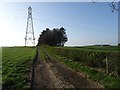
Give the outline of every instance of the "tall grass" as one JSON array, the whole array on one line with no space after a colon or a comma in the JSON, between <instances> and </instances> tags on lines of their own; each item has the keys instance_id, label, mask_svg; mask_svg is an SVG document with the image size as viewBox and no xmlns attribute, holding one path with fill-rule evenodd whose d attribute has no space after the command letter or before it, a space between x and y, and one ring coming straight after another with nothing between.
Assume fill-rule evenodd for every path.
<instances>
[{"instance_id":1,"label":"tall grass","mask_svg":"<svg viewBox=\"0 0 120 90\"><path fill-rule=\"evenodd\" d=\"M66 48L56 47L49 47L50 50L54 53L70 59L74 61L77 61L86 65L96 68L100 68L106 70L104 71L113 72L117 72L119 66L118 63L120 63L120 61L118 59L118 51L111 51L101 50L103 51L99 50L91 50L83 48L74 48L66 47L68 48L64 47Z\"/></svg>"}]
</instances>

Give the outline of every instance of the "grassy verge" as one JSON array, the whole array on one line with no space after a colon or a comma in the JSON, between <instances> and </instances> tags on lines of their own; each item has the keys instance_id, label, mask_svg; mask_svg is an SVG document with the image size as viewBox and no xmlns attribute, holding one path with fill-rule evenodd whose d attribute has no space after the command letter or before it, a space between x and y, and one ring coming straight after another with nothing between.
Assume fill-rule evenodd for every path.
<instances>
[{"instance_id":1,"label":"grassy verge","mask_svg":"<svg viewBox=\"0 0 120 90\"><path fill-rule=\"evenodd\" d=\"M42 60L46 61L48 58L45 53L43 49L43 47L38 47L38 49L40 52L40 56Z\"/></svg>"},{"instance_id":2,"label":"grassy verge","mask_svg":"<svg viewBox=\"0 0 120 90\"><path fill-rule=\"evenodd\" d=\"M32 67L33 60L35 57L35 52L36 52L35 48L25 47L11 47L7 48L3 48L2 59L2 77L3 81L2 84L3 90L6 89L10 88L11 89L21 89L19 90L27 88L27 84L29 79L29 74L31 70L31 65Z\"/></svg>"},{"instance_id":3,"label":"grassy verge","mask_svg":"<svg viewBox=\"0 0 120 90\"><path fill-rule=\"evenodd\" d=\"M118 55L119 57L118 51L111 51L92 49L94 50L90 49L91 50L83 48L78 48L66 47L68 48L64 47L47 47L46 45L46 49L47 48L54 53L58 55L60 55L64 57L66 57L74 61L77 61L91 67L95 68L99 68L103 70L107 73L113 73L111 72L120 73L118 71L120 64L119 66L120 61L118 59Z\"/></svg>"},{"instance_id":4,"label":"grassy verge","mask_svg":"<svg viewBox=\"0 0 120 90\"><path fill-rule=\"evenodd\" d=\"M88 66L83 65L78 62L75 61L71 59L71 60L67 58L56 54L50 51L51 50L47 48L47 52L49 52L49 54L50 54L56 58L60 61L64 63L69 67L76 71L80 71L81 73L81 71L85 73L87 76L87 78L91 79L97 82L98 82L103 85L107 88L111 89L116 88L120 88L120 78L116 77L113 77L101 72L99 72L93 69Z\"/></svg>"}]
</instances>

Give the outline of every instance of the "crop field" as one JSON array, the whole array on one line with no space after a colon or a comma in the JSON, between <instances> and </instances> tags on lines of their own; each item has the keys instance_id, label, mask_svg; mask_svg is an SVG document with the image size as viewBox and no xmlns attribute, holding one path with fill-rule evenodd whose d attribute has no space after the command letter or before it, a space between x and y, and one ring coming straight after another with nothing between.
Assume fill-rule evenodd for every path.
<instances>
[{"instance_id":1,"label":"crop field","mask_svg":"<svg viewBox=\"0 0 120 90\"><path fill-rule=\"evenodd\" d=\"M3 47L2 50L2 86L3 90L6 89L10 89L8 88L13 89L11 88L16 89L20 89L27 88L28 86L29 81L28 81L30 77L29 78L29 74L31 71L32 64L33 62L34 57L35 59L36 50L35 48L29 47Z\"/></svg>"},{"instance_id":2,"label":"crop field","mask_svg":"<svg viewBox=\"0 0 120 90\"><path fill-rule=\"evenodd\" d=\"M64 47L67 48L72 48L82 50L82 49L86 50L90 50L103 51L118 51L118 48L120 47L114 46L77 46L75 47Z\"/></svg>"}]
</instances>

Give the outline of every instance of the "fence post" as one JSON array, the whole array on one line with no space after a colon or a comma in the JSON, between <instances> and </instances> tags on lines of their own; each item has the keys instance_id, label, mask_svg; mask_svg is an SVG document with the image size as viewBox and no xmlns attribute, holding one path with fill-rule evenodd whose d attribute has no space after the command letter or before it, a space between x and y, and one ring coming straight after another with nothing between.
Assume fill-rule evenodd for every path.
<instances>
[{"instance_id":1,"label":"fence post","mask_svg":"<svg viewBox=\"0 0 120 90\"><path fill-rule=\"evenodd\" d=\"M109 71L109 66L107 57L107 53L106 55L106 60L105 58L106 62L106 72L108 75Z\"/></svg>"},{"instance_id":2,"label":"fence post","mask_svg":"<svg viewBox=\"0 0 120 90\"><path fill-rule=\"evenodd\" d=\"M118 51L116 53L116 57L115 68L116 76L120 76L120 70L119 72L120 68L120 63L119 59L120 61L119 54L120 56L119 47L118 45Z\"/></svg>"}]
</instances>

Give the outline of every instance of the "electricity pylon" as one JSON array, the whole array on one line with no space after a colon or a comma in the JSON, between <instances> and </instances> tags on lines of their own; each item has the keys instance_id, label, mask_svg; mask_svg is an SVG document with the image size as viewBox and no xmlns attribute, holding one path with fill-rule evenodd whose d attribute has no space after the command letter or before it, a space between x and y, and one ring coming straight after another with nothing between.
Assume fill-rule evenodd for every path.
<instances>
[{"instance_id":1,"label":"electricity pylon","mask_svg":"<svg viewBox=\"0 0 120 90\"><path fill-rule=\"evenodd\" d=\"M31 6L29 6L28 11L27 23L26 30L25 42L25 46L27 46L27 45L31 40L31 42L35 47L35 39L34 32L33 23L32 14L32 10Z\"/></svg>"}]
</instances>

